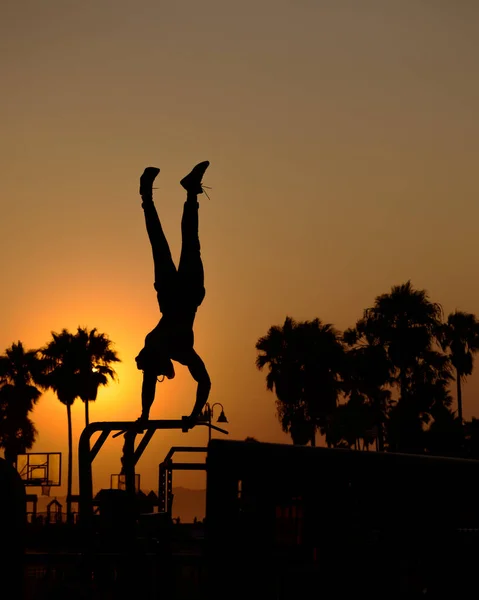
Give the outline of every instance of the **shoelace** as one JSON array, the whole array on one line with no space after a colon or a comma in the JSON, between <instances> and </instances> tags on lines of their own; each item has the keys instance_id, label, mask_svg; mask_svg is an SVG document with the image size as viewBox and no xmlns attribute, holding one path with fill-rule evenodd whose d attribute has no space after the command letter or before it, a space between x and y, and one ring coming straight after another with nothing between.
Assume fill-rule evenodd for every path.
<instances>
[{"instance_id":1,"label":"shoelace","mask_svg":"<svg viewBox=\"0 0 479 600\"><path fill-rule=\"evenodd\" d=\"M211 190L212 188L208 186L203 186L205 185L200 184L202 189L206 196L207 196L208 200L210 200L210 198L207 192L206 193L206 189L207 189Z\"/></svg>"}]
</instances>

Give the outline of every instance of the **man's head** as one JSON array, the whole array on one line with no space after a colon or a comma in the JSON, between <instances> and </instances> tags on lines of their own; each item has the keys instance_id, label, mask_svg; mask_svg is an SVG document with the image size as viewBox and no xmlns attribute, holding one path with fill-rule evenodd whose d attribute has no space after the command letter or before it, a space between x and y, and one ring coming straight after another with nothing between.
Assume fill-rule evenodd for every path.
<instances>
[{"instance_id":1,"label":"man's head","mask_svg":"<svg viewBox=\"0 0 479 600\"><path fill-rule=\"evenodd\" d=\"M167 354L149 351L147 348L143 348L135 359L139 370L146 371L154 371L157 377L162 376L172 379L175 377L175 370L172 361Z\"/></svg>"}]
</instances>

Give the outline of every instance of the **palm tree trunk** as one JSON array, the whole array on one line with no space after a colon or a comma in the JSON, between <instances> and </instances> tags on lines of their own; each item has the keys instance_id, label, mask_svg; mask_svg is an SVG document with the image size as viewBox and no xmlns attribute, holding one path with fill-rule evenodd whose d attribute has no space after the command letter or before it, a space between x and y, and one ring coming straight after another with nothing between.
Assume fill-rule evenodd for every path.
<instances>
[{"instance_id":1,"label":"palm tree trunk","mask_svg":"<svg viewBox=\"0 0 479 600\"><path fill-rule=\"evenodd\" d=\"M457 395L458 415L461 425L463 424L463 420L462 399L462 393L461 378L458 370L456 367L456 377Z\"/></svg>"},{"instance_id":2,"label":"palm tree trunk","mask_svg":"<svg viewBox=\"0 0 479 600\"><path fill-rule=\"evenodd\" d=\"M67 522L71 524L72 516L71 506L72 484L72 461L73 455L72 425L71 410L71 404L66 405L67 409L68 431L68 461L67 484Z\"/></svg>"},{"instance_id":3,"label":"palm tree trunk","mask_svg":"<svg viewBox=\"0 0 479 600\"><path fill-rule=\"evenodd\" d=\"M87 399L85 402L84 400L85 408L85 426L88 426L89 424L89 402Z\"/></svg>"}]
</instances>

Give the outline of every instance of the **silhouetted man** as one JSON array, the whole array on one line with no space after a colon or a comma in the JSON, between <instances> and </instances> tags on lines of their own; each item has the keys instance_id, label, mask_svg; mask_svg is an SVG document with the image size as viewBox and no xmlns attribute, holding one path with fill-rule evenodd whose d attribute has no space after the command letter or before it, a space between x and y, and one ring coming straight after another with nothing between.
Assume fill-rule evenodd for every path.
<instances>
[{"instance_id":1,"label":"silhouetted man","mask_svg":"<svg viewBox=\"0 0 479 600\"><path fill-rule=\"evenodd\" d=\"M165 375L170 380L176 376L172 360L187 366L197 385L196 401L189 419L194 423L200 414L208 398L211 385L209 376L202 360L194 349L193 325L197 310L205 296L203 264L201 258L198 230L198 195L203 193L201 181L210 162L206 161L196 165L190 173L180 182L187 193L181 224L182 246L178 270L175 265L154 204L152 195L153 183L160 170L154 166L146 168L140 179L140 192L147 230L152 249L154 264L155 287L160 310L162 316L157 326L145 337L145 345L136 358L137 368L143 371L142 394L142 411L139 422L148 421L149 412L154 400L157 378Z\"/></svg>"}]
</instances>

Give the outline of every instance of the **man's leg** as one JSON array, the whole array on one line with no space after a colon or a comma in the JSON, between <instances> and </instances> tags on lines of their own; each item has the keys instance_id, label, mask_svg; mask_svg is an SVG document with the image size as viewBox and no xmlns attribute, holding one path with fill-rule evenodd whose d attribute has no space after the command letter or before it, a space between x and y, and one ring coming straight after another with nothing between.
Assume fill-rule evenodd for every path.
<instances>
[{"instance_id":1,"label":"man's leg","mask_svg":"<svg viewBox=\"0 0 479 600\"><path fill-rule=\"evenodd\" d=\"M144 213L146 227L152 250L154 264L155 286L161 311L163 302L168 294L172 281L176 278L177 272L172 258L170 249L162 228L153 200L152 192L152 188L154 180L159 173L159 169L154 167L147 167L140 179L140 193L142 200L142 206Z\"/></svg>"},{"instance_id":2,"label":"man's leg","mask_svg":"<svg viewBox=\"0 0 479 600\"><path fill-rule=\"evenodd\" d=\"M192 376L198 384L197 387L196 401L192 411L189 417L192 421L196 421L200 415L208 399L211 387L211 381L203 361L196 352L192 349L186 364Z\"/></svg>"},{"instance_id":3,"label":"man's leg","mask_svg":"<svg viewBox=\"0 0 479 600\"><path fill-rule=\"evenodd\" d=\"M181 185L187 190L187 199L184 206L181 224L182 240L182 247L178 271L181 291L197 308L205 297L204 278L204 272L200 249L198 207L197 195L203 193L201 186L202 177L210 162L206 161L199 164L181 181Z\"/></svg>"},{"instance_id":4,"label":"man's leg","mask_svg":"<svg viewBox=\"0 0 479 600\"><path fill-rule=\"evenodd\" d=\"M201 257L200 244L198 234L198 203L195 196L195 201L188 199L184 205L182 220L182 246L178 270L178 289L183 298L195 309L201 304L205 296L204 277L204 270Z\"/></svg>"}]
</instances>

